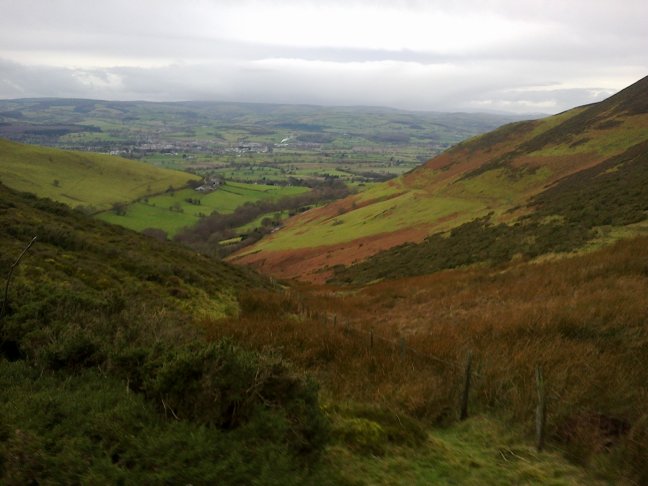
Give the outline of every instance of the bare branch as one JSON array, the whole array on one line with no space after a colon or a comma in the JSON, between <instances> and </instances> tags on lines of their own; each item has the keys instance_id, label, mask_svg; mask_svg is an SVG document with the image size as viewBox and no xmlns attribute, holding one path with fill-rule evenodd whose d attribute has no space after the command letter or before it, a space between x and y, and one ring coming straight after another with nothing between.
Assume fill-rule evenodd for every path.
<instances>
[{"instance_id":1,"label":"bare branch","mask_svg":"<svg viewBox=\"0 0 648 486\"><path fill-rule=\"evenodd\" d=\"M0 310L0 320L4 317L6 307L7 307L8 298L8 294L10 283L13 273L15 269L18 265L23 257L37 239L37 236L34 236L27 246L26 246L22 252L16 260L11 266L7 277L6 282L4 294L4 298L2 303L2 307Z\"/></svg>"}]
</instances>

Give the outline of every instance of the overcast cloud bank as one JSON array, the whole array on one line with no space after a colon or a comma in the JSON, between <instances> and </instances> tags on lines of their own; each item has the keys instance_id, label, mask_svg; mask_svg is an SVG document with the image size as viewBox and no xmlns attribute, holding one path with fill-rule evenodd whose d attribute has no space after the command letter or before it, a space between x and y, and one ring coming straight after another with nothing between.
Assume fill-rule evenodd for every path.
<instances>
[{"instance_id":1,"label":"overcast cloud bank","mask_svg":"<svg viewBox=\"0 0 648 486\"><path fill-rule=\"evenodd\" d=\"M605 98L648 73L648 31L643 24L648 17L648 2L631 0L511 1L507 0L447 2L435 1L279 1L153 0L97 2L88 0L0 1L0 97L73 97L154 101L199 100L245 101L337 105L376 105L418 110L463 111L555 112Z\"/></svg>"}]
</instances>

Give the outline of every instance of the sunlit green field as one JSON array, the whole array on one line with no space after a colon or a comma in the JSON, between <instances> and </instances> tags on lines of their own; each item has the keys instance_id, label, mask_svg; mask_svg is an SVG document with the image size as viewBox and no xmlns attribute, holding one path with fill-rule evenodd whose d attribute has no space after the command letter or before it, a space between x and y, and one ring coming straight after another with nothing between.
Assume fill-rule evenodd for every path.
<instances>
[{"instance_id":1,"label":"sunlit green field","mask_svg":"<svg viewBox=\"0 0 648 486\"><path fill-rule=\"evenodd\" d=\"M253 202L266 199L278 199L283 197L296 195L308 191L307 187L281 186L227 182L222 185L215 191L206 194L190 189L170 192L157 196L144 199L128 206L125 215L118 215L111 211L107 211L97 216L102 220L123 226L138 231L148 228L156 228L161 229L171 236L178 232L181 228L193 225L202 217L216 211L222 214L232 213L238 207L248 202Z\"/></svg>"}]
</instances>

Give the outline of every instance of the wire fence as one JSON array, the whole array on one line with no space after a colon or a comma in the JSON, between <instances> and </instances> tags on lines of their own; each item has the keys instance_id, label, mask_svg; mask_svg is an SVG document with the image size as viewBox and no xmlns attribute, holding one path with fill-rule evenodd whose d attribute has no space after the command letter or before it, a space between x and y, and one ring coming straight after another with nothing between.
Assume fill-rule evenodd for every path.
<instances>
[{"instance_id":1,"label":"wire fence","mask_svg":"<svg viewBox=\"0 0 648 486\"><path fill-rule=\"evenodd\" d=\"M381 342L397 351L403 357L408 356L414 356L420 359L441 364L460 371L464 371L464 364L455 361L451 361L429 353L426 353L414 348L408 344L405 338L401 336L398 340L390 339L377 333L372 329L367 330L362 328L351 325L347 319L340 323L336 314L311 312L306 310L306 316L313 320L340 330L347 335L364 336L366 340L368 337L369 348L373 348L374 343ZM473 372L474 377L480 374Z\"/></svg>"},{"instance_id":2,"label":"wire fence","mask_svg":"<svg viewBox=\"0 0 648 486\"><path fill-rule=\"evenodd\" d=\"M368 345L371 350L376 342L381 342L399 353L402 360L406 356L412 356L449 367L458 371L463 377L460 396L459 411L460 420L466 420L469 416L468 409L469 399L473 377L479 377L483 376L473 370L473 355L472 350L468 351L465 362L451 361L429 353L425 353L413 348L401 337L397 340L387 338L374 333L373 329L367 330L351 325L347 319L339 327L337 314L322 313L324 314L311 313L311 319L324 325L330 325L335 329L340 328L343 333L348 336L356 335L368 340ZM539 452L544 449L546 420L546 395L542 367L537 365L535 369L536 380L537 402L535 417L536 435L536 447Z\"/></svg>"},{"instance_id":3,"label":"wire fence","mask_svg":"<svg viewBox=\"0 0 648 486\"><path fill-rule=\"evenodd\" d=\"M373 350L379 342L388 347L402 359L410 357L452 369L462 378L458 403L460 420L465 420L469 417L468 404L474 377L481 378L486 376L474 370L472 350L467 350L465 359L450 360L412 347L402 335L397 339L391 339L375 332L373 328L366 329L352 325L347 318L343 322L336 313L312 311L301 301L298 306L297 313L313 324L317 324L329 327L342 333L346 336L360 338L366 341L368 350ZM535 417L536 439L536 447L539 452L544 448L547 407L546 402L547 395L541 366L536 364L535 375L537 402Z\"/></svg>"}]
</instances>

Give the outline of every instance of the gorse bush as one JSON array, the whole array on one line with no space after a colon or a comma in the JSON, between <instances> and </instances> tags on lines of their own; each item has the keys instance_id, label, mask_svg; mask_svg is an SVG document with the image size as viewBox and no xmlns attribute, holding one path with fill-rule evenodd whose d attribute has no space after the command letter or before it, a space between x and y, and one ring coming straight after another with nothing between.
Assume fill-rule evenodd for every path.
<instances>
[{"instance_id":1,"label":"gorse bush","mask_svg":"<svg viewBox=\"0 0 648 486\"><path fill-rule=\"evenodd\" d=\"M155 404L141 394L125 392L123 383L92 370L73 375L62 373L43 373L24 362L0 361L0 378L5 385L0 393L0 483L10 485L39 484L236 484L302 484L308 477L308 469L285 441L287 422L272 412L261 412L239 427L226 431L187 420L177 420L160 413Z\"/></svg>"},{"instance_id":2,"label":"gorse bush","mask_svg":"<svg viewBox=\"0 0 648 486\"><path fill-rule=\"evenodd\" d=\"M281 440L301 454L318 450L323 443L326 435L326 423L318 408L317 389L315 384L294 373L279 356L262 356L256 353L243 351L228 341L212 344L191 344L182 348L175 347L168 351L152 357L145 365L149 379L145 384L146 396L157 397L175 418L183 418L228 430L239 427L249 422L265 411L272 410L282 421Z\"/></svg>"}]
</instances>

